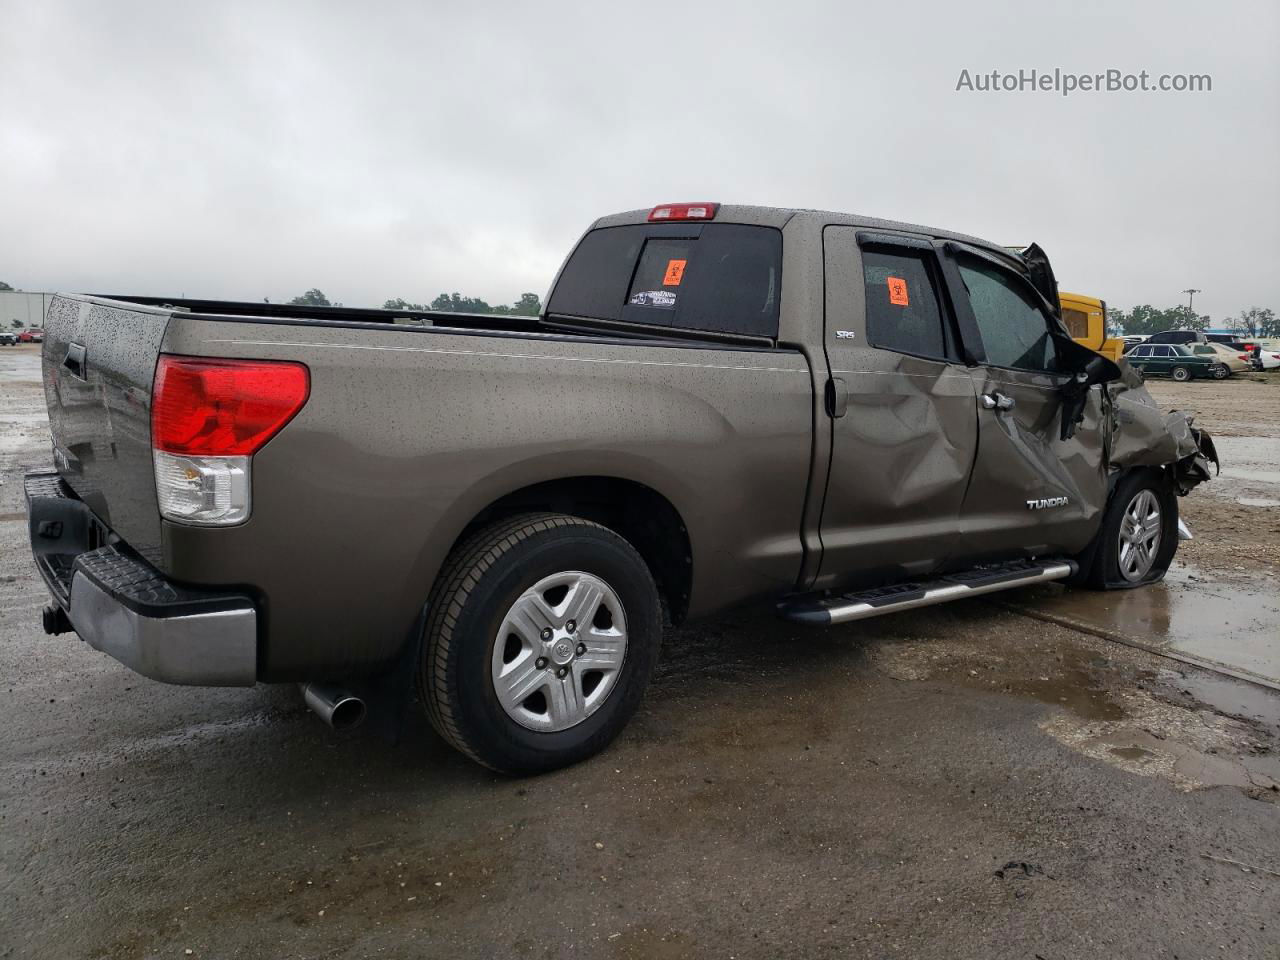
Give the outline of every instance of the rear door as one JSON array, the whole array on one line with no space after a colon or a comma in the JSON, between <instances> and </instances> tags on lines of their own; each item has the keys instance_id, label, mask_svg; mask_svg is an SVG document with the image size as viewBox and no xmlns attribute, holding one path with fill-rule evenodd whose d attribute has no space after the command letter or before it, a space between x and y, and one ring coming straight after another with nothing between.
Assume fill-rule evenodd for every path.
<instances>
[{"instance_id":1,"label":"rear door","mask_svg":"<svg viewBox=\"0 0 1280 960\"><path fill-rule=\"evenodd\" d=\"M1157 374L1167 375L1171 371L1174 360L1178 355L1171 345L1156 345L1149 348L1150 352L1150 359L1147 369Z\"/></svg>"},{"instance_id":2,"label":"rear door","mask_svg":"<svg viewBox=\"0 0 1280 960\"><path fill-rule=\"evenodd\" d=\"M1133 347L1125 356L1127 360L1135 367L1145 373L1154 372L1154 363L1153 352L1156 348L1150 345L1141 345Z\"/></svg>"},{"instance_id":3,"label":"rear door","mask_svg":"<svg viewBox=\"0 0 1280 960\"><path fill-rule=\"evenodd\" d=\"M1070 439L1062 439L1062 388L1070 379L1055 332L1070 343L1048 304L1025 277L994 257L948 242L945 259L948 282L965 342L978 363L970 369L978 396L978 451L960 515L966 555L972 561L1077 552L1087 544L1099 522L1106 491L1101 429L1101 387L1090 389L1082 421Z\"/></svg>"},{"instance_id":4,"label":"rear door","mask_svg":"<svg viewBox=\"0 0 1280 960\"><path fill-rule=\"evenodd\" d=\"M977 442L974 393L971 380L958 355L957 335L948 315L938 261L930 242L907 236L860 232L855 227L829 226L824 230L825 288L825 348L830 371L826 428L831 430L832 453L820 528L823 552L818 587L927 574L958 550L960 512Z\"/></svg>"}]
</instances>

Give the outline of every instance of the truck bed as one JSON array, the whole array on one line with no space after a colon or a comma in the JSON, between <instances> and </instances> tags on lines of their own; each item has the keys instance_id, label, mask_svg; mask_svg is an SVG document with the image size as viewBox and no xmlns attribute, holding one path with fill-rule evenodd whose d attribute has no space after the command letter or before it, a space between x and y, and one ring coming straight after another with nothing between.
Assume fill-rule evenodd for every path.
<instances>
[{"instance_id":1,"label":"truck bed","mask_svg":"<svg viewBox=\"0 0 1280 960\"><path fill-rule=\"evenodd\" d=\"M138 304L211 317L237 317L241 319L271 322L305 321L332 325L401 324L451 327L460 329L517 332L540 330L539 317L510 314L477 314L443 311L388 310L377 308L330 307L246 301L232 301L128 295L96 295L99 299Z\"/></svg>"},{"instance_id":2,"label":"truck bed","mask_svg":"<svg viewBox=\"0 0 1280 960\"><path fill-rule=\"evenodd\" d=\"M652 503L669 503L688 525L688 540L717 545L717 555L694 567L688 594L708 610L745 596L783 591L795 582L803 554L800 532L810 469L815 393L810 365L801 351L767 345L541 327L537 318L365 310L137 297L126 300L60 296L51 303L43 367L59 474L108 530L165 576L193 587L243 590L258 598L261 636L259 679L282 680L373 671L393 657L418 616L440 564L464 529L496 502L516 495L537 510L539 485L566 482L625 489L641 524ZM310 396L301 412L253 458L252 515L239 526L212 529L161 520L156 502L149 411L155 366L160 355L302 362L310 372ZM72 347L83 348L82 367L71 362Z\"/></svg>"}]
</instances>

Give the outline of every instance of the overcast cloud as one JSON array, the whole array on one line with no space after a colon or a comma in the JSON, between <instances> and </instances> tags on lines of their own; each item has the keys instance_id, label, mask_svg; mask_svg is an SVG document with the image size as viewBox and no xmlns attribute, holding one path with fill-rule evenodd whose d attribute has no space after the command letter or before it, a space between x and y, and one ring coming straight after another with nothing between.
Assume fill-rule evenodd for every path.
<instances>
[{"instance_id":1,"label":"overcast cloud","mask_svg":"<svg viewBox=\"0 0 1280 960\"><path fill-rule=\"evenodd\" d=\"M316 285L347 305L377 305L390 296L422 301L453 289L497 303L545 289L567 249L589 222L603 213L685 199L829 208L949 227L1007 243L1037 241L1049 251L1064 289L1096 294L1117 305L1185 303L1184 287L1202 287L1195 306L1217 318L1255 304L1280 309L1280 6L1273 2L1103 4L949 3L929 12L905 3L308 3L112 3L0 0L0 277L17 287L281 301ZM1211 93L973 93L954 90L961 71L1068 70L1211 74Z\"/></svg>"}]
</instances>

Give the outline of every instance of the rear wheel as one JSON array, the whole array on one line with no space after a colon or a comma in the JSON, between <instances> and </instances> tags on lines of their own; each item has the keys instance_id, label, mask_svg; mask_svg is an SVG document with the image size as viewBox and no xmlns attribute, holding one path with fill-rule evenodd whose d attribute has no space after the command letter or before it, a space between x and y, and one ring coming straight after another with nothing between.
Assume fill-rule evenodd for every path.
<instances>
[{"instance_id":1,"label":"rear wheel","mask_svg":"<svg viewBox=\"0 0 1280 960\"><path fill-rule=\"evenodd\" d=\"M1217 364L1211 368L1211 375L1213 379L1220 380L1227 378L1230 374L1228 367L1222 364Z\"/></svg>"},{"instance_id":2,"label":"rear wheel","mask_svg":"<svg viewBox=\"0 0 1280 960\"><path fill-rule=\"evenodd\" d=\"M1079 560L1082 568L1073 582L1096 589L1125 589L1159 581L1163 578L1175 555L1178 543L1178 508L1177 499L1164 474L1156 470L1141 470L1130 473L1118 482L1105 511L1102 524L1091 546Z\"/></svg>"},{"instance_id":3,"label":"rear wheel","mask_svg":"<svg viewBox=\"0 0 1280 960\"><path fill-rule=\"evenodd\" d=\"M433 727L458 750L494 770L512 774L536 773L575 763L601 750L620 732L637 708L659 653L662 620L658 591L646 564L633 547L611 530L581 518L551 514L528 514L499 522L476 533L453 552L433 591L419 677L420 690Z\"/></svg>"},{"instance_id":4,"label":"rear wheel","mask_svg":"<svg viewBox=\"0 0 1280 960\"><path fill-rule=\"evenodd\" d=\"M1174 366L1171 371L1171 376L1175 381L1184 382L1191 379L1191 374L1189 369L1184 366Z\"/></svg>"}]
</instances>

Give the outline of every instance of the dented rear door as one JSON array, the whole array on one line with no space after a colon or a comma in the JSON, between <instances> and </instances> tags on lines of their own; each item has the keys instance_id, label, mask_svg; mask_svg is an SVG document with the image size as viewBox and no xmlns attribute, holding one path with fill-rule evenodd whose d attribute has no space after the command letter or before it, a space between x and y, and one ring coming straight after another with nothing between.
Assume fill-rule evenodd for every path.
<instances>
[{"instance_id":1,"label":"dented rear door","mask_svg":"<svg viewBox=\"0 0 1280 960\"><path fill-rule=\"evenodd\" d=\"M930 244L922 238L865 232L853 227L829 226L824 231L825 286L824 345L830 369L827 418L818 428L831 430L831 458L820 527L823 553L817 587L850 584L854 572L867 582L928 574L941 566L960 549L960 512L977 444L974 392L946 312L937 260Z\"/></svg>"}]
</instances>

